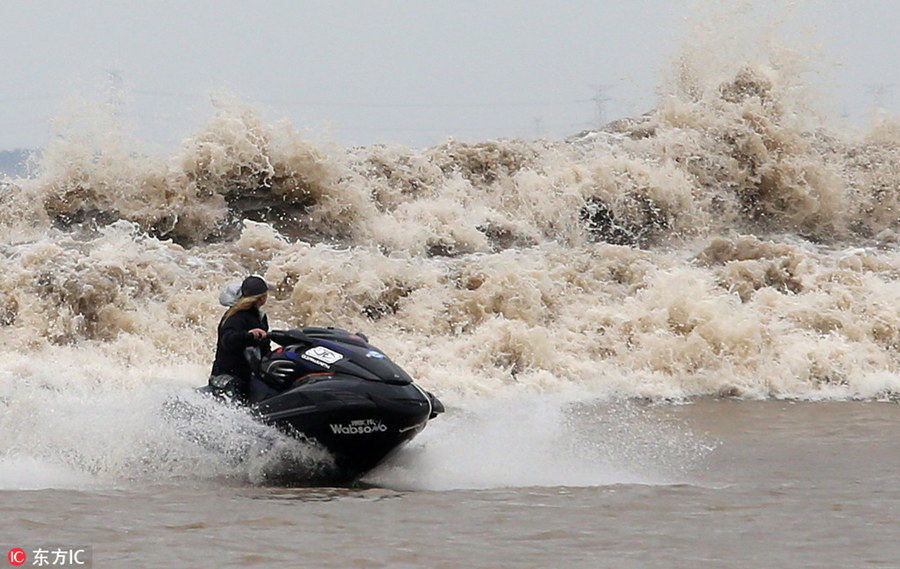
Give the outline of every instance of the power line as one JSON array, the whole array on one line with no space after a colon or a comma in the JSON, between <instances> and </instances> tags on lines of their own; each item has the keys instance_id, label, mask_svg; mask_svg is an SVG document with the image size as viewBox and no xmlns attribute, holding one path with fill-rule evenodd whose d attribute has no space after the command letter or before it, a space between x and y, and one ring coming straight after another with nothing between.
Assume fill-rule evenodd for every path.
<instances>
[{"instance_id":1,"label":"power line","mask_svg":"<svg viewBox=\"0 0 900 569\"><path fill-rule=\"evenodd\" d=\"M319 107L356 108L394 108L403 109L416 108L433 109L442 108L446 109L453 108L483 108L516 107L561 106L574 105L580 105L591 102L591 99L585 99L561 101L521 101L501 102L467 103L377 103L326 101L303 101L283 99L256 99L260 102L273 105Z\"/></svg>"},{"instance_id":2,"label":"power line","mask_svg":"<svg viewBox=\"0 0 900 569\"><path fill-rule=\"evenodd\" d=\"M59 94L47 94L43 95L32 95L28 96L12 97L0 99L0 104L23 102L31 102L38 101L59 99L62 96Z\"/></svg>"},{"instance_id":3,"label":"power line","mask_svg":"<svg viewBox=\"0 0 900 569\"><path fill-rule=\"evenodd\" d=\"M596 102L596 97L587 99L514 101L498 101L459 103L453 102L420 102L376 103L356 101L330 101L262 98L253 100L263 103L292 106L359 108L477 108L558 106L581 105L592 102ZM134 90L124 94L133 96L148 97L190 99L207 98L210 94L172 92L163 91ZM30 102L62 98L61 93L1 98L0 103ZM113 70L109 72L112 81L121 81L120 76L116 75L117 71Z\"/></svg>"}]
</instances>

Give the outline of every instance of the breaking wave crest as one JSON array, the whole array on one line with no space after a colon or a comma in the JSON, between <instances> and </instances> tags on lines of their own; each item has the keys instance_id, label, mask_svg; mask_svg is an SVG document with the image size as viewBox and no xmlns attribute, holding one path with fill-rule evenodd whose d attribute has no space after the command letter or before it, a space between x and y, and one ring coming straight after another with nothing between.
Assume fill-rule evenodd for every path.
<instances>
[{"instance_id":1,"label":"breaking wave crest","mask_svg":"<svg viewBox=\"0 0 900 569\"><path fill-rule=\"evenodd\" d=\"M898 192L896 126L886 122L861 137L827 127L797 101L787 72L763 65L746 65L713 86L682 83L653 112L565 142L505 140L474 143L453 141L428 149L383 146L343 149L311 143L288 124L264 124L250 109L225 108L169 158L145 157L123 148L116 137L96 148L62 136L42 154L37 177L5 181L0 199L3 240L0 316L5 347L22 358L76 349L89 369L94 351L151 381L160 381L162 362L190 369L201 380L218 314L217 290L248 272L260 272L277 285L269 315L279 326L332 325L367 331L433 389L465 396L506 388L561 389L568 386L627 397L676 398L710 394L814 398L891 396L896 390L898 323L892 300L896 297Z\"/></svg>"}]
</instances>

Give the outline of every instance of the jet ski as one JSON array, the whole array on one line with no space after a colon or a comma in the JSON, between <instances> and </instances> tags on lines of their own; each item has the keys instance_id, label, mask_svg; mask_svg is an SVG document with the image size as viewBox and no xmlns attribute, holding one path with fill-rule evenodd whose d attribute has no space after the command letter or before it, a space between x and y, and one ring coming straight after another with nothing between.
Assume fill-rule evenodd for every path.
<instances>
[{"instance_id":1,"label":"jet ski","mask_svg":"<svg viewBox=\"0 0 900 569\"><path fill-rule=\"evenodd\" d=\"M267 337L279 347L264 357L260 357L258 349L249 349L247 356L255 372L249 386L249 408L261 421L293 436L314 442L324 448L332 455L336 467L335 480L342 481L357 479L416 436L429 421L445 410L442 403L433 395L415 384L410 376L380 350L370 344L365 335L336 328L308 327L303 329L271 330Z\"/></svg>"}]
</instances>

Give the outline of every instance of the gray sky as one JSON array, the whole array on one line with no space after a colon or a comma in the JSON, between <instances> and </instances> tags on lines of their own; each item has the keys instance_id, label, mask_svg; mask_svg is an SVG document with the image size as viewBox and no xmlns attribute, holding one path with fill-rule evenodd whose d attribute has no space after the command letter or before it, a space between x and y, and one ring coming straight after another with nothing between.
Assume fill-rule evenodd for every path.
<instances>
[{"instance_id":1,"label":"gray sky","mask_svg":"<svg viewBox=\"0 0 900 569\"><path fill-rule=\"evenodd\" d=\"M746 28L751 42L768 26L785 28L798 49L815 55L824 104L838 119L864 124L876 103L893 113L900 98L900 3L896 0L831 0L784 2L700 0L565 1L459 0L427 1L264 1L204 0L196 1L6 0L0 7L0 59L3 71L0 86L0 150L44 145L52 134L51 119L65 113L66 101L81 96L102 105L107 101L111 72L118 76L126 94L123 113L133 124L136 137L169 148L201 127L214 112L210 96L225 93L260 109L267 120L288 119L297 129L329 130L342 146L388 142L427 147L450 136L467 141L516 136L562 138L597 124L597 94L604 95L603 110L607 120L641 113L653 107L657 92L684 42L692 42L692 29L702 20L727 45ZM764 5L788 6L767 12Z\"/></svg>"}]
</instances>

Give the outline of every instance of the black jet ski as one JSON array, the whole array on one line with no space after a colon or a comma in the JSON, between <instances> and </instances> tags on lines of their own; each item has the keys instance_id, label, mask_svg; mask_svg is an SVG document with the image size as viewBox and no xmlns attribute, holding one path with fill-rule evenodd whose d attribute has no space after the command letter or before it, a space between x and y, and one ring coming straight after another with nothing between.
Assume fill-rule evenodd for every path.
<instances>
[{"instance_id":1,"label":"black jet ski","mask_svg":"<svg viewBox=\"0 0 900 569\"><path fill-rule=\"evenodd\" d=\"M249 385L249 406L261 421L292 435L311 440L325 448L333 456L337 471L335 479L353 480L376 466L394 451L415 437L429 421L445 410L436 397L415 384L409 375L381 351L370 344L364 335L335 328L308 327L303 329L269 331L268 338L280 347L263 358L250 353L251 367L258 370Z\"/></svg>"}]
</instances>

